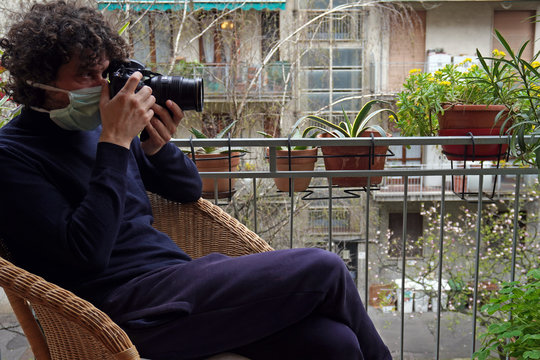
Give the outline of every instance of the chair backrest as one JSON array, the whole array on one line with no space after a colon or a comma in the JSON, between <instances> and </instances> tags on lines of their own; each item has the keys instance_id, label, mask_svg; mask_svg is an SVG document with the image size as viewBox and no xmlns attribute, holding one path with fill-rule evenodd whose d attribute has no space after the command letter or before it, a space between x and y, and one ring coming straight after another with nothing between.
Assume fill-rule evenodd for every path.
<instances>
[{"instance_id":1,"label":"chair backrest","mask_svg":"<svg viewBox=\"0 0 540 360\"><path fill-rule=\"evenodd\" d=\"M167 200L153 193L148 193L151 202L155 221L154 227L168 234L178 246L193 258L197 258L213 252L217 252L231 256L238 256L274 250L271 246L240 222L228 214L218 206L202 198L195 202L183 204Z\"/></svg>"},{"instance_id":2,"label":"chair backrest","mask_svg":"<svg viewBox=\"0 0 540 360\"><path fill-rule=\"evenodd\" d=\"M0 284L4 289L16 316L29 342L35 357L39 360L58 359L72 360L79 359L105 359L128 360L140 359L136 349L125 332L105 314L88 302L78 297L72 293L53 284L16 266L0 257Z\"/></svg>"}]
</instances>

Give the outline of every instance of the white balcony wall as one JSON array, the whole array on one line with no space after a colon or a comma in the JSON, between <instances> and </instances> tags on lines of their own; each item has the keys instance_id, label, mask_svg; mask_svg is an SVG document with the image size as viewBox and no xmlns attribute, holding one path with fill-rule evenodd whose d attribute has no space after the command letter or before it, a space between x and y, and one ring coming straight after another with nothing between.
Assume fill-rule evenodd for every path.
<instances>
[{"instance_id":1,"label":"white balcony wall","mask_svg":"<svg viewBox=\"0 0 540 360\"><path fill-rule=\"evenodd\" d=\"M491 36L493 13L493 6L488 3L471 3L467 4L459 3L441 3L439 6L427 11L426 20L426 50L442 48L445 53L453 56L466 55L475 55L477 47L484 54L490 54L492 41Z\"/></svg>"}]
</instances>

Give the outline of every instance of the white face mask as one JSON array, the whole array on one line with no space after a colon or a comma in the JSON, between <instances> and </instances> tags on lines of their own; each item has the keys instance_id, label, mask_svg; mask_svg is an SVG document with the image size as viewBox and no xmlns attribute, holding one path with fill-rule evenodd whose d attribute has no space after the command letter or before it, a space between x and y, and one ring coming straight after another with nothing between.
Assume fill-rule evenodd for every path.
<instances>
[{"instance_id":1,"label":"white face mask","mask_svg":"<svg viewBox=\"0 0 540 360\"><path fill-rule=\"evenodd\" d=\"M67 130L92 130L98 127L101 123L99 105L101 94L102 86L98 86L94 87L75 90L70 91L43 84L29 82L30 85L42 89L61 92L68 94L70 103L67 107L50 111L42 108L34 108L35 110L49 113L51 119L60 127Z\"/></svg>"}]
</instances>

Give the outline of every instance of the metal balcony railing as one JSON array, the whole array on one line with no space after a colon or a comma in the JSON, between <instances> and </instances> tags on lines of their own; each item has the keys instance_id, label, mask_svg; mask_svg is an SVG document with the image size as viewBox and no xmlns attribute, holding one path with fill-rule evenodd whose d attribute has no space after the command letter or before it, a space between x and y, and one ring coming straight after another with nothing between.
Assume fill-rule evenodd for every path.
<instances>
[{"instance_id":1,"label":"metal balcony railing","mask_svg":"<svg viewBox=\"0 0 540 360\"><path fill-rule=\"evenodd\" d=\"M237 179L230 192L223 194L216 190L208 196L277 248L314 246L323 247L340 255L349 267L367 308L377 327L397 360L413 356L417 359L466 358L479 348L479 336L489 321L479 308L495 293L502 281L520 279L528 268L537 267L540 256L540 239L536 235L540 226L537 218L539 203L538 169L514 165L511 160L447 162L443 160L413 165L389 165L383 170L325 170L323 156L319 150L314 171L277 171L276 147L290 148L298 145L323 146L438 145L504 144L510 140L506 137L491 136L475 138L464 137L325 139L173 139L174 143L181 148L195 148L200 146L243 147L250 151L241 160L240 171L201 173L202 178ZM274 186L271 178L290 178L291 188L300 177L313 177L309 188L302 192L279 192ZM368 186L375 177L382 176L380 185L346 188L333 185L335 177L368 177ZM424 337L418 342L419 333Z\"/></svg>"}]
</instances>

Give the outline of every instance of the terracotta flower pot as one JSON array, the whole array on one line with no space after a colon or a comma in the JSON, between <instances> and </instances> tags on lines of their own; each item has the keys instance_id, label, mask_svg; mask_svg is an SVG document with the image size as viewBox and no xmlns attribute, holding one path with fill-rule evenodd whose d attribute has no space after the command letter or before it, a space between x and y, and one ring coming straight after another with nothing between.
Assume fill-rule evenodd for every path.
<instances>
[{"instance_id":1,"label":"terracotta flower pot","mask_svg":"<svg viewBox=\"0 0 540 360\"><path fill-rule=\"evenodd\" d=\"M468 136L470 132L475 136L498 136L507 114L503 114L495 125L495 118L498 113L506 109L504 105L491 105L487 107L484 105L455 105L445 110L444 114L439 115L439 136ZM495 160L502 159L508 148L508 144L490 144L488 145L475 145L473 150L473 145L443 145L442 149L448 159L460 161L467 160ZM510 125L507 123L504 133Z\"/></svg>"},{"instance_id":2,"label":"terracotta flower pot","mask_svg":"<svg viewBox=\"0 0 540 360\"><path fill-rule=\"evenodd\" d=\"M200 172L229 172L229 158L228 154L195 154L195 162L197 167ZM231 191L234 188L235 178L231 178L230 189L229 186L229 178L202 178L202 193L214 193L216 180L217 182L218 193L227 192ZM230 167L231 171L236 171L238 168L240 157L240 152L232 152L230 160L231 162Z\"/></svg>"},{"instance_id":3,"label":"terracotta flower pot","mask_svg":"<svg viewBox=\"0 0 540 360\"><path fill-rule=\"evenodd\" d=\"M313 171L317 160L317 148L301 150L291 150L290 167L289 169L289 150L276 150L276 166L278 171ZM311 177L300 177L294 179L294 186L293 191L298 192L303 191L307 189L311 181ZM289 178L282 177L278 178L274 178L275 185L280 191L289 192Z\"/></svg>"},{"instance_id":4,"label":"terracotta flower pot","mask_svg":"<svg viewBox=\"0 0 540 360\"><path fill-rule=\"evenodd\" d=\"M388 150L388 146L374 146L374 156L370 157L371 146L322 146L321 149L324 156L324 161L326 170L380 170L384 169L386 158L386 154ZM333 184L344 187L362 187L367 186L367 177L334 177L332 181ZM370 185L376 185L382 183L382 176L371 177ZM381 136L377 131L365 131L361 137L370 137L372 133L376 138ZM319 137L331 137L331 135L326 133L317 135Z\"/></svg>"}]
</instances>

